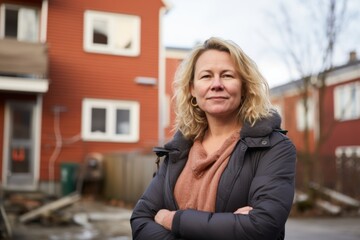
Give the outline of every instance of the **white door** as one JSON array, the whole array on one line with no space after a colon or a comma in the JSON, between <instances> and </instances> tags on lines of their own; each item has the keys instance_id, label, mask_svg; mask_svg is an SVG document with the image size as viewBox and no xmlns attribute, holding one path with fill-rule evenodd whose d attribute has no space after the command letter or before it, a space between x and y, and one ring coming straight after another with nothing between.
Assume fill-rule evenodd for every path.
<instances>
[{"instance_id":1,"label":"white door","mask_svg":"<svg viewBox=\"0 0 360 240\"><path fill-rule=\"evenodd\" d=\"M8 102L5 109L4 148L4 157L3 178L5 187L9 189L21 189L19 190L33 189L35 181L35 166L34 162L35 154L35 112L36 102Z\"/></svg>"}]
</instances>

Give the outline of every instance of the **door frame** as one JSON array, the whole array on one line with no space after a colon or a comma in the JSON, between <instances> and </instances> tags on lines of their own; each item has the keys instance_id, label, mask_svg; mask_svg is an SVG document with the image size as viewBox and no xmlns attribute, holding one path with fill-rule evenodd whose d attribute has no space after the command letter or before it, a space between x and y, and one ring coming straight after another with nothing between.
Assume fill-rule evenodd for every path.
<instances>
[{"instance_id":1,"label":"door frame","mask_svg":"<svg viewBox=\"0 0 360 240\"><path fill-rule=\"evenodd\" d=\"M3 157L2 180L4 189L11 190L15 190L30 191L38 189L39 178L40 160L40 141L41 131L42 99L42 95L38 94L36 97L36 101L22 100L14 100L10 99L5 102L4 123L3 149ZM32 125L33 131L33 147L32 156L33 162L32 167L33 177L32 181L25 185L21 184L19 185L13 184L9 184L8 181L9 159L8 160L10 144L9 139L10 131L10 109L12 105L23 104L30 104L33 103L33 115L32 119L33 121Z\"/></svg>"}]
</instances>

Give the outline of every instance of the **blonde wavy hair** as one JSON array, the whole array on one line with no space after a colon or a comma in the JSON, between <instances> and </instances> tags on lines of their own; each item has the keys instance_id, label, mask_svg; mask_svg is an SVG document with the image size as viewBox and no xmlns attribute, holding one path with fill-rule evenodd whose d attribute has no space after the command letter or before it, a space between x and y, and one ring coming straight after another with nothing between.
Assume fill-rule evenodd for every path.
<instances>
[{"instance_id":1,"label":"blonde wavy hair","mask_svg":"<svg viewBox=\"0 0 360 240\"><path fill-rule=\"evenodd\" d=\"M190 87L193 83L194 79L195 66L197 61L201 54L208 50L217 50L229 53L235 65L235 68L240 77L242 84L241 89L242 93L242 97L237 116L240 124L247 121L253 126L257 120L271 115L271 104L269 98L269 87L267 82L259 71L254 61L244 53L238 45L231 41L220 39L213 36L202 44L195 47L191 52L186 59L184 59L176 71L173 86L174 90L175 112L176 116L175 121L175 130L180 130L186 138L194 140L203 136L208 126L208 124L205 113L199 107L195 107L191 105L192 96L190 92Z\"/></svg>"}]
</instances>

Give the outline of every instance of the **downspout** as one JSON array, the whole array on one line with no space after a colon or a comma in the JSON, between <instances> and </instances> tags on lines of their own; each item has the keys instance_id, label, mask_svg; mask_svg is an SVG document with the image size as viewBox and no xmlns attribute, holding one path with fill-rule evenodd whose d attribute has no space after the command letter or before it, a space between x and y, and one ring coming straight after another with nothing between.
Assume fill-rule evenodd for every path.
<instances>
[{"instance_id":1,"label":"downspout","mask_svg":"<svg viewBox=\"0 0 360 240\"><path fill-rule=\"evenodd\" d=\"M40 151L41 153L41 142L42 122L42 117L43 99L43 95L39 93L38 95L37 93L36 104L35 117L36 115L35 123L34 144L34 182L35 186L33 187L37 188L39 182L40 176L40 172L41 156Z\"/></svg>"},{"instance_id":2,"label":"downspout","mask_svg":"<svg viewBox=\"0 0 360 240\"><path fill-rule=\"evenodd\" d=\"M313 95L312 93L313 99L313 103L314 123L313 127L315 142L316 142L320 140L320 118L321 120L320 111L320 97L319 90L316 86L314 89L313 87ZM311 82L316 84L317 80L318 82L318 78L315 74L314 76L311 76Z\"/></svg>"},{"instance_id":3,"label":"downspout","mask_svg":"<svg viewBox=\"0 0 360 240\"><path fill-rule=\"evenodd\" d=\"M159 15L159 55L158 60L159 58L158 89L158 144L159 146L163 146L165 142L165 111L166 106L165 91L165 72L166 68L165 55L165 51L163 43L163 36L162 32L163 26L162 28L163 17L167 11L167 7L165 6L160 8Z\"/></svg>"},{"instance_id":4,"label":"downspout","mask_svg":"<svg viewBox=\"0 0 360 240\"><path fill-rule=\"evenodd\" d=\"M40 33L40 42L42 43L46 43L47 39L47 32L48 14L48 0L43 0L42 3L41 12L41 16Z\"/></svg>"},{"instance_id":5,"label":"downspout","mask_svg":"<svg viewBox=\"0 0 360 240\"><path fill-rule=\"evenodd\" d=\"M43 0L42 3L41 11L40 26L40 42L44 44L47 42L47 34L48 14L48 0ZM54 193L55 191L56 190L52 190L52 186L54 179L52 166L51 166L53 161L52 159L58 154L56 149L54 151L51 157L50 156L50 161L48 165L49 169L49 193ZM42 96L41 98L41 110L42 108ZM41 96L38 96L38 100L39 98ZM41 119L41 114L40 117Z\"/></svg>"},{"instance_id":6,"label":"downspout","mask_svg":"<svg viewBox=\"0 0 360 240\"><path fill-rule=\"evenodd\" d=\"M66 110L64 109L66 108L59 106L54 106L53 110L54 114L54 126L55 142L55 146L53 151L50 157L48 165L49 175L49 193L55 195L56 190L55 189L55 163L59 156L61 152L63 145L63 139L61 134L60 125L60 113Z\"/></svg>"}]
</instances>

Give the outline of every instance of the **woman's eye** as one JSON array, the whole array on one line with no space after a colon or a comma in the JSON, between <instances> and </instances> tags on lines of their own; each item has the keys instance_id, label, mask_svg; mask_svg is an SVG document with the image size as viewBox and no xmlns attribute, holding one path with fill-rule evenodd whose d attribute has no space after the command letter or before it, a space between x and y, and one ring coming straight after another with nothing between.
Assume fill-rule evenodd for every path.
<instances>
[{"instance_id":1,"label":"woman's eye","mask_svg":"<svg viewBox=\"0 0 360 240\"><path fill-rule=\"evenodd\" d=\"M205 79L210 78L210 75L204 75L199 78L201 79Z\"/></svg>"},{"instance_id":2,"label":"woman's eye","mask_svg":"<svg viewBox=\"0 0 360 240\"><path fill-rule=\"evenodd\" d=\"M226 78L234 78L233 75L229 74L225 74L221 77Z\"/></svg>"}]
</instances>

